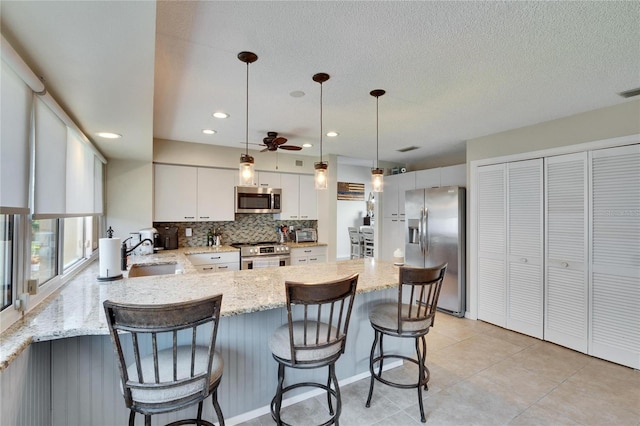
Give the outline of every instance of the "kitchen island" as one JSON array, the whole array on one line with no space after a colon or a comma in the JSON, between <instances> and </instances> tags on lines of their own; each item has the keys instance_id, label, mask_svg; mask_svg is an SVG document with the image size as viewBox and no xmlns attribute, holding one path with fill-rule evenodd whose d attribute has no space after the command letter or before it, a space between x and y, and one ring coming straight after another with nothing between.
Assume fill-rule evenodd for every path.
<instances>
[{"instance_id":1,"label":"kitchen island","mask_svg":"<svg viewBox=\"0 0 640 426\"><path fill-rule=\"evenodd\" d=\"M121 302L158 304L184 301L222 293L223 299L217 346L225 361L225 370L219 390L219 399L226 418L248 418L265 413L275 388L277 367L268 348L268 339L273 330L286 322L284 282L288 280L312 283L340 278L355 273L360 274L346 351L335 367L340 381L368 376L368 355L373 336L367 317L370 304L396 297L398 267L389 262L362 259L320 264L205 274L194 273L185 255L194 252L193 247L132 259L134 263L176 263L179 274L131 278L103 283L97 282L98 266L97 261L71 281L40 308L2 334L2 396L17 395L7 391L7 381L20 381L25 393L36 387L43 401L24 400L18 396L3 400L3 408L37 411L38 403L42 402L42 416L49 412L51 424L126 424L127 413L119 388L119 377L102 305L105 299ZM315 379L324 380L326 371L313 372ZM212 416L211 404L205 404L206 416ZM177 417L167 416L159 420L166 423Z\"/></svg>"}]
</instances>

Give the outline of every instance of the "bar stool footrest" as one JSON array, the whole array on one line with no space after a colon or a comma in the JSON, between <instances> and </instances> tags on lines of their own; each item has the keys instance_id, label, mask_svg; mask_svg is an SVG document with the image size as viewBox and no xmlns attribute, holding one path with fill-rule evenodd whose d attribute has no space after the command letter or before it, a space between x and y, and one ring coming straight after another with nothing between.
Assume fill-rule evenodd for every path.
<instances>
[{"instance_id":1,"label":"bar stool footrest","mask_svg":"<svg viewBox=\"0 0 640 426\"><path fill-rule=\"evenodd\" d=\"M294 389L302 387L314 387L322 389L330 393L336 399L339 409L340 407L340 401L337 394L335 390L328 386L320 383L312 382L301 382L303 383L298 383L287 386L282 389L282 397L287 392ZM317 426L328 426L336 423L336 417L340 414L340 410L338 409L335 414L330 412L333 416L325 422ZM275 411L275 405L278 394L272 400L270 405L271 415L273 420L277 422ZM281 419L280 423L285 426L292 426Z\"/></svg>"},{"instance_id":2,"label":"bar stool footrest","mask_svg":"<svg viewBox=\"0 0 640 426\"><path fill-rule=\"evenodd\" d=\"M371 373L374 378L380 382L393 387L404 389L409 389L416 388L420 386L424 386L426 390L429 389L427 385L429 381L430 377L430 371L426 365L423 366L426 374L426 378L416 383L407 384L395 383L381 377L381 375L376 372L377 369L373 367L377 362L390 358L395 359L400 359L411 362L419 366L418 361L410 357L401 355L393 354L386 354L374 358L371 364Z\"/></svg>"}]
</instances>

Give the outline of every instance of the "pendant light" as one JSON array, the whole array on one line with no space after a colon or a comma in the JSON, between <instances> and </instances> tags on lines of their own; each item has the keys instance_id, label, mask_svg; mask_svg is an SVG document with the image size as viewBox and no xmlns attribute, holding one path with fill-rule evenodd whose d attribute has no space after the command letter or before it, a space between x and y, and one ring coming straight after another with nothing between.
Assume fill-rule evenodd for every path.
<instances>
[{"instance_id":1,"label":"pendant light","mask_svg":"<svg viewBox=\"0 0 640 426\"><path fill-rule=\"evenodd\" d=\"M372 169L372 187L374 192L383 192L383 178L384 170L379 168L378 160L378 146L379 142L378 121L378 105L379 97L385 94L385 90L377 89L370 92L370 95L376 97L376 167Z\"/></svg>"},{"instance_id":2,"label":"pendant light","mask_svg":"<svg viewBox=\"0 0 640 426\"><path fill-rule=\"evenodd\" d=\"M330 77L327 73L318 73L313 76L313 81L320 83L320 161L315 163L314 167L315 169L315 189L320 190L327 189L328 184L327 181L327 170L328 166L327 162L324 162L322 158L322 149L323 127L322 102L323 98L322 84L327 81Z\"/></svg>"},{"instance_id":3,"label":"pendant light","mask_svg":"<svg viewBox=\"0 0 640 426\"><path fill-rule=\"evenodd\" d=\"M245 142L246 149L244 154L241 154L239 168L239 186L254 186L254 179L255 175L254 164L254 158L248 154L248 124L249 120L248 116L249 104L248 98L249 94L249 64L254 62L259 58L255 53L243 51L239 53L237 57L240 61L245 62L247 67L246 76L246 129L245 136L246 144Z\"/></svg>"}]
</instances>

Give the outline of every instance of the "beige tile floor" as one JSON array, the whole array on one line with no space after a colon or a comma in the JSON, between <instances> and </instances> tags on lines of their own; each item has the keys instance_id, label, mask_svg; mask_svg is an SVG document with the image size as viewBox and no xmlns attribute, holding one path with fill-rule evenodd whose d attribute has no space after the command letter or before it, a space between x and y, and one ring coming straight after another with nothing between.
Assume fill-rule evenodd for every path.
<instances>
[{"instance_id":1,"label":"beige tile floor","mask_svg":"<svg viewBox=\"0 0 640 426\"><path fill-rule=\"evenodd\" d=\"M457 318L440 313L428 337L428 349L427 362L431 372L429 390L423 394L427 424L445 425L640 425L640 372L629 368L598 359L546 342L503 329L483 322ZM341 387L343 410L340 419L341 426L372 425L421 425L416 391L392 388L376 382L371 408L364 407L369 387L369 378ZM283 409L283 420L296 425L319 424L328 417L325 396L318 396ZM390 378L410 382L417 374L417 367L406 362L403 367L388 371ZM241 424L245 426L274 425L269 414Z\"/></svg>"}]
</instances>

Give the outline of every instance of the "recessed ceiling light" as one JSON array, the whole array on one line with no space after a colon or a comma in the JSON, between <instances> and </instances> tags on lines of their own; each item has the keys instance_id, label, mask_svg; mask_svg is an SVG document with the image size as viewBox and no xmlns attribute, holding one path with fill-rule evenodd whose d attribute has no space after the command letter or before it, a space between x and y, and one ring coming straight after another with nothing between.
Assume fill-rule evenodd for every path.
<instances>
[{"instance_id":1,"label":"recessed ceiling light","mask_svg":"<svg viewBox=\"0 0 640 426\"><path fill-rule=\"evenodd\" d=\"M329 131L331 132L326 133L326 136L331 137L335 137L339 135L339 133L334 131Z\"/></svg>"},{"instance_id":2,"label":"recessed ceiling light","mask_svg":"<svg viewBox=\"0 0 640 426\"><path fill-rule=\"evenodd\" d=\"M290 92L290 96L296 98L302 97L305 96L305 92L301 91L297 90L299 91L294 91Z\"/></svg>"},{"instance_id":3,"label":"recessed ceiling light","mask_svg":"<svg viewBox=\"0 0 640 426\"><path fill-rule=\"evenodd\" d=\"M308 143L304 143L302 146L305 148L309 148L313 146L312 144Z\"/></svg>"},{"instance_id":4,"label":"recessed ceiling light","mask_svg":"<svg viewBox=\"0 0 640 426\"><path fill-rule=\"evenodd\" d=\"M212 129L204 129L203 128L202 133L209 135L212 135L216 133L216 131Z\"/></svg>"},{"instance_id":5,"label":"recessed ceiling light","mask_svg":"<svg viewBox=\"0 0 640 426\"><path fill-rule=\"evenodd\" d=\"M214 112L213 115L213 117L218 118L222 118L222 119L230 117L229 116L229 115L223 112Z\"/></svg>"},{"instance_id":6,"label":"recessed ceiling light","mask_svg":"<svg viewBox=\"0 0 640 426\"><path fill-rule=\"evenodd\" d=\"M122 135L120 134L109 132L97 132L96 135L103 138L111 139L115 139L122 138Z\"/></svg>"}]
</instances>

